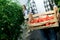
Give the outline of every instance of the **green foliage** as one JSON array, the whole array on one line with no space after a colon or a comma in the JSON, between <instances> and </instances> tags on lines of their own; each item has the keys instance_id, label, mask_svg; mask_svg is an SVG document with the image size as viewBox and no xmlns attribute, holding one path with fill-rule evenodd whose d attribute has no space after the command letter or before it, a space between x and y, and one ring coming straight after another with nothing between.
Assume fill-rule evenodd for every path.
<instances>
[{"instance_id":1,"label":"green foliage","mask_svg":"<svg viewBox=\"0 0 60 40\"><path fill-rule=\"evenodd\" d=\"M17 39L19 36L21 32L20 29L22 28L20 26L23 22L24 21L22 8L20 4L20 6L15 3L14 3L10 1L4 0L0 0L0 26L1 30L0 28L1 36L1 40L17 40Z\"/></svg>"},{"instance_id":2,"label":"green foliage","mask_svg":"<svg viewBox=\"0 0 60 40\"><path fill-rule=\"evenodd\" d=\"M60 10L60 0L55 0L56 5L59 7L59 12Z\"/></svg>"}]
</instances>

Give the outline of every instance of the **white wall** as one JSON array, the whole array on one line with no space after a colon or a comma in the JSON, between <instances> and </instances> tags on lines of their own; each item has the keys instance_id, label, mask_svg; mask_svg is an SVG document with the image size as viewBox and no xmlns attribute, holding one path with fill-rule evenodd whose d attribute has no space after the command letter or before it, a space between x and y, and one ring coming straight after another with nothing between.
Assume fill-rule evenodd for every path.
<instances>
[{"instance_id":1,"label":"white wall","mask_svg":"<svg viewBox=\"0 0 60 40\"><path fill-rule=\"evenodd\" d=\"M26 4L28 0L12 0L13 2L17 2L18 4L25 5Z\"/></svg>"},{"instance_id":2,"label":"white wall","mask_svg":"<svg viewBox=\"0 0 60 40\"><path fill-rule=\"evenodd\" d=\"M22 5L27 3L28 0L20 0L20 2Z\"/></svg>"}]
</instances>

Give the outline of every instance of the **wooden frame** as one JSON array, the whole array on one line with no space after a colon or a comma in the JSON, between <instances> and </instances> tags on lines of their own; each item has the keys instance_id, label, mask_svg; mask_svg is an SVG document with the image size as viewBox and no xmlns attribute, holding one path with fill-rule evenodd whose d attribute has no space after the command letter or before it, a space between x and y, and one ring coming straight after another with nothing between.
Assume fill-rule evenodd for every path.
<instances>
[{"instance_id":1,"label":"wooden frame","mask_svg":"<svg viewBox=\"0 0 60 40\"><path fill-rule=\"evenodd\" d=\"M41 14L36 14L32 16L34 17L44 15L49 15L50 14L54 16L54 19L53 20L49 20L44 22L34 24L30 24L28 21L27 25L28 23L28 29L32 30L41 29L54 27L58 27L59 26L58 23L56 12L52 10L53 11L49 11ZM44 26L42 25L47 23L48 22L55 22L55 24L48 26Z\"/></svg>"}]
</instances>

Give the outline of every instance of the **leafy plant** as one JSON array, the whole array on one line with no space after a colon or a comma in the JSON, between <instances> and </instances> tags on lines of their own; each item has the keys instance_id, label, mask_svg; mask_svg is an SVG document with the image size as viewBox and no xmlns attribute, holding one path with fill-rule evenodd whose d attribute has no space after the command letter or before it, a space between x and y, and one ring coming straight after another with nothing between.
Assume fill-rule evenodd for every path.
<instances>
[{"instance_id":1,"label":"leafy plant","mask_svg":"<svg viewBox=\"0 0 60 40\"><path fill-rule=\"evenodd\" d=\"M23 15L22 6L20 4L20 6L15 3L14 3L10 1L4 0L0 0L0 26L1 30L0 28L1 36L1 40L17 40L20 35L20 33L23 33L19 30L21 29L20 25L23 23L24 19Z\"/></svg>"},{"instance_id":2,"label":"leafy plant","mask_svg":"<svg viewBox=\"0 0 60 40\"><path fill-rule=\"evenodd\" d=\"M54 0L59 9L59 13L60 11L60 0Z\"/></svg>"}]
</instances>

